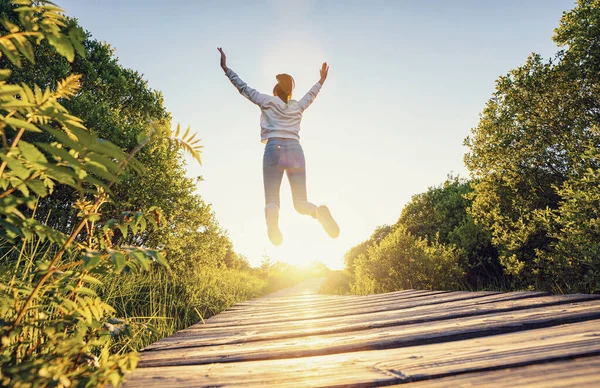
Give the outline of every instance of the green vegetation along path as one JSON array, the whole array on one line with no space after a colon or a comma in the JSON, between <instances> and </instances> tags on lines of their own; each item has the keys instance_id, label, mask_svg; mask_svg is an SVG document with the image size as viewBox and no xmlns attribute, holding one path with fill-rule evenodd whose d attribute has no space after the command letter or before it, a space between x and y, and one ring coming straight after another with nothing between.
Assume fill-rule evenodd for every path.
<instances>
[{"instance_id":1,"label":"green vegetation along path","mask_svg":"<svg viewBox=\"0 0 600 388\"><path fill-rule=\"evenodd\" d=\"M325 387L358 386L364 387L405 384L409 387L486 386L535 386L544 387L600 385L600 296L582 294L554 296L536 292L456 292L412 290L365 296L330 296L316 293L322 280L314 279L292 288L239 304L215 316L150 345L141 353L138 368L128 377L124 387L171 387L236 386L253 387L276 386L286 387L319 386Z\"/></svg>"}]
</instances>

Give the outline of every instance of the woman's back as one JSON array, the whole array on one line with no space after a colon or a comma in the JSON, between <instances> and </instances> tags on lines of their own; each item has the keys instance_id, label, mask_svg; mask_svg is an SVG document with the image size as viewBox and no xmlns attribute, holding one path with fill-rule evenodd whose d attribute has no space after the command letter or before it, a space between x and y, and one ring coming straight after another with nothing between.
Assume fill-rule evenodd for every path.
<instances>
[{"instance_id":1,"label":"woman's back","mask_svg":"<svg viewBox=\"0 0 600 388\"><path fill-rule=\"evenodd\" d=\"M260 121L261 129L261 140L264 144L270 138L275 137L293 139L299 140L300 125L303 113L312 103L321 89L322 84L318 81L299 101L291 100L287 103L277 96L272 96L260 93L250 87L232 70L229 67L225 74L242 95L261 108L261 117Z\"/></svg>"}]
</instances>

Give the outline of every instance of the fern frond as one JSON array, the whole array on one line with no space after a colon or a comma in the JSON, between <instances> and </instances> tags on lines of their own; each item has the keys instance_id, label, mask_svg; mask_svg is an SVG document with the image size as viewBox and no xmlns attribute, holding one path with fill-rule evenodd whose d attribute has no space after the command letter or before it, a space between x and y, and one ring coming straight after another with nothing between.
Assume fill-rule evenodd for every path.
<instances>
[{"instance_id":1,"label":"fern frond","mask_svg":"<svg viewBox=\"0 0 600 388\"><path fill-rule=\"evenodd\" d=\"M25 31L23 32L15 32L0 37L0 58L3 54L16 66L20 68L22 64L20 56L21 54L27 58L30 62L34 63L33 47L28 38L30 37L34 37L38 38L43 36L42 33L34 31Z\"/></svg>"},{"instance_id":2,"label":"fern frond","mask_svg":"<svg viewBox=\"0 0 600 388\"><path fill-rule=\"evenodd\" d=\"M168 140L171 147L179 150L183 150L190 154L201 166L202 164L200 154L203 146L199 145L200 139L194 139L197 133L190 135L191 128L188 126L184 133L180 137L181 129L180 123L178 124L174 135L171 135L173 131L169 130L171 136L168 137Z\"/></svg>"},{"instance_id":3,"label":"fern frond","mask_svg":"<svg viewBox=\"0 0 600 388\"><path fill-rule=\"evenodd\" d=\"M58 81L56 89L54 93L54 98L66 98L68 99L73 96L78 92L81 87L80 80L82 75L76 74L71 74L66 78L62 80Z\"/></svg>"},{"instance_id":4,"label":"fern frond","mask_svg":"<svg viewBox=\"0 0 600 388\"><path fill-rule=\"evenodd\" d=\"M189 144L181 139L175 138L170 138L169 141L172 147L186 151L189 154L201 165L202 165L200 154L203 146L194 146Z\"/></svg>"}]
</instances>

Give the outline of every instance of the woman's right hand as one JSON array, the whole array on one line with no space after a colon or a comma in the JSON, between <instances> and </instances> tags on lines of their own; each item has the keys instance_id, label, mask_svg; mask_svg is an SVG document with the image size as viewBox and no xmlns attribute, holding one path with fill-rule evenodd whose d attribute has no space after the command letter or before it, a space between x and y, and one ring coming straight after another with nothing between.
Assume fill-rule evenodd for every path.
<instances>
[{"instance_id":1,"label":"woman's right hand","mask_svg":"<svg viewBox=\"0 0 600 388\"><path fill-rule=\"evenodd\" d=\"M321 69L320 70L320 75L321 77L319 81L319 82L322 86L327 77L329 69L329 67L326 62L324 62Z\"/></svg>"},{"instance_id":2,"label":"woman's right hand","mask_svg":"<svg viewBox=\"0 0 600 388\"><path fill-rule=\"evenodd\" d=\"M226 64L226 56L224 52L221 47L219 47L217 48L221 55L220 62L220 64L222 68L226 73L228 69L228 68Z\"/></svg>"}]
</instances>

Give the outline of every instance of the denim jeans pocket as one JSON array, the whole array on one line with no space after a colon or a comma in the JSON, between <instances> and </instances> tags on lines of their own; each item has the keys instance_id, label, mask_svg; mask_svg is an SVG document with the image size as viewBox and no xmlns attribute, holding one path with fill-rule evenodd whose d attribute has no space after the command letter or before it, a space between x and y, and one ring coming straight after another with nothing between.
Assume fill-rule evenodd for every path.
<instances>
[{"instance_id":1,"label":"denim jeans pocket","mask_svg":"<svg viewBox=\"0 0 600 388\"><path fill-rule=\"evenodd\" d=\"M293 145L289 151L288 157L286 161L286 168L290 169L293 172L299 172L305 170L305 160L303 150L300 145Z\"/></svg>"},{"instance_id":2,"label":"denim jeans pocket","mask_svg":"<svg viewBox=\"0 0 600 388\"><path fill-rule=\"evenodd\" d=\"M280 158L281 150L280 146L276 145L271 145L267 144L265 148L263 159L263 165L268 166L276 166L279 162Z\"/></svg>"}]
</instances>

